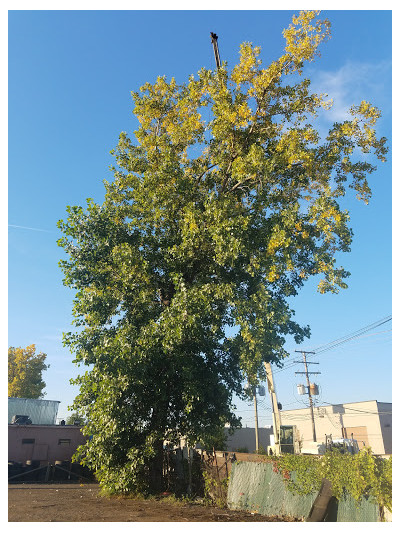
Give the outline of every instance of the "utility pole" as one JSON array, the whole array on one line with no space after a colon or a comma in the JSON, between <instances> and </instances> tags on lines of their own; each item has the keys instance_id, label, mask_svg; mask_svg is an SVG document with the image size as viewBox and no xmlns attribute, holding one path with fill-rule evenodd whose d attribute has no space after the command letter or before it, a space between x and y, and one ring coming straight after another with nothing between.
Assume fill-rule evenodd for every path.
<instances>
[{"instance_id":1,"label":"utility pole","mask_svg":"<svg viewBox=\"0 0 400 533\"><path fill-rule=\"evenodd\" d=\"M315 423L312 397L310 387L309 374L320 374L320 372L308 372L308 364L320 364L316 362L311 363L307 361L306 354L315 354L315 352L310 352L295 350L295 352L302 353L303 357L303 361L305 368L305 372L294 372L297 374L305 374L306 376L307 388L308 392L310 409L312 428L313 438L314 443L317 441L316 436ZM302 363L302 361L295 361L295 363Z\"/></svg>"},{"instance_id":2,"label":"utility pole","mask_svg":"<svg viewBox=\"0 0 400 533\"><path fill-rule=\"evenodd\" d=\"M255 417L255 433L256 451L260 450L259 449L259 440L258 421L257 401L256 391L256 387L254 387L254 397Z\"/></svg>"},{"instance_id":3,"label":"utility pole","mask_svg":"<svg viewBox=\"0 0 400 533\"><path fill-rule=\"evenodd\" d=\"M273 377L271 365L270 363L264 362L264 366L266 371L266 378L267 382L268 390L270 394L271 401L273 414L273 425L275 445L275 451L278 456L280 453L280 425L281 427L280 415Z\"/></svg>"},{"instance_id":4,"label":"utility pole","mask_svg":"<svg viewBox=\"0 0 400 533\"><path fill-rule=\"evenodd\" d=\"M219 69L221 65L220 60L218 45L218 36L214 33L212 32L210 33L211 37L211 41L213 46L215 58L217 69Z\"/></svg>"}]
</instances>

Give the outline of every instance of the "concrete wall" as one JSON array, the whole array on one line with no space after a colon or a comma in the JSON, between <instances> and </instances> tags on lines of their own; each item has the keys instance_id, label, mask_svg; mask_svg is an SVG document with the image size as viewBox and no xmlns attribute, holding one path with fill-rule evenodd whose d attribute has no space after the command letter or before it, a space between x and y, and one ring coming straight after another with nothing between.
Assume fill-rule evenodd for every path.
<instances>
[{"instance_id":1,"label":"concrete wall","mask_svg":"<svg viewBox=\"0 0 400 533\"><path fill-rule=\"evenodd\" d=\"M381 429L383 440L385 454L392 454L392 404L390 403L378 402L378 407Z\"/></svg>"},{"instance_id":2,"label":"concrete wall","mask_svg":"<svg viewBox=\"0 0 400 533\"><path fill-rule=\"evenodd\" d=\"M391 450L391 404L382 404L374 400L372 401L358 402L314 408L314 413L317 441L325 442L325 434L332 434L332 438L340 438L344 435L350 437L350 433L354 433L354 438L358 440L361 449L364 441L366 446L370 446L374 454L384 454ZM281 424L286 425L297 425L303 444L312 441L312 432L311 417L309 408L281 411Z\"/></svg>"},{"instance_id":3,"label":"concrete wall","mask_svg":"<svg viewBox=\"0 0 400 533\"><path fill-rule=\"evenodd\" d=\"M255 428L242 428L235 431L233 435L228 435L228 429L225 427L225 433L227 437L225 451L236 451L240 448L246 448L250 454L256 450ZM266 451L268 446L272 445L273 441L273 429L272 428L259 428L258 432L259 444L260 448L262 446Z\"/></svg>"},{"instance_id":4,"label":"concrete wall","mask_svg":"<svg viewBox=\"0 0 400 533\"><path fill-rule=\"evenodd\" d=\"M79 445L83 444L87 440L82 434L79 427L70 425L61 426L19 425L8 425L8 461L26 463L26 461L40 461L41 464L47 464L47 462L64 461L69 461Z\"/></svg>"}]
</instances>

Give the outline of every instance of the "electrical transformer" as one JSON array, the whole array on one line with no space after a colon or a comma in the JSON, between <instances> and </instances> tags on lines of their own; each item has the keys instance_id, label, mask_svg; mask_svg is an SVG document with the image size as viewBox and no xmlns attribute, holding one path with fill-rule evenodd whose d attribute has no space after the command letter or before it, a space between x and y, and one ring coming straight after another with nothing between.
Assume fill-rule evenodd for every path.
<instances>
[{"instance_id":1,"label":"electrical transformer","mask_svg":"<svg viewBox=\"0 0 400 533\"><path fill-rule=\"evenodd\" d=\"M306 393L306 387L304 385L300 384L298 385L297 386L298 394L301 395L307 394Z\"/></svg>"}]
</instances>

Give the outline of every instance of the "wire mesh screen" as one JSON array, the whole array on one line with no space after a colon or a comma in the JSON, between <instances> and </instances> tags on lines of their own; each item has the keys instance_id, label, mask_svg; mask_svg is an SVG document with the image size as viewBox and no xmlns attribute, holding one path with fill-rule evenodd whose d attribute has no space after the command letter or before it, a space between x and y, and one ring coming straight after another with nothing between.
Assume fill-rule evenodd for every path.
<instances>
[{"instance_id":1,"label":"wire mesh screen","mask_svg":"<svg viewBox=\"0 0 400 533\"><path fill-rule=\"evenodd\" d=\"M231 509L246 510L272 516L290 516L298 518L302 518L308 516L315 498L317 494L313 494L306 496L293 494L287 490L283 480L279 474L273 472L272 465L268 463L246 463L235 463L232 467L231 476L228 491L228 504Z\"/></svg>"},{"instance_id":2,"label":"wire mesh screen","mask_svg":"<svg viewBox=\"0 0 400 533\"><path fill-rule=\"evenodd\" d=\"M14 415L28 415L33 424L50 425L55 424L60 401L45 400L21 398L8 398L8 423L10 423Z\"/></svg>"},{"instance_id":3,"label":"wire mesh screen","mask_svg":"<svg viewBox=\"0 0 400 533\"><path fill-rule=\"evenodd\" d=\"M263 515L302 518L308 517L317 494L316 492L309 495L294 494L287 489L283 480L279 473L274 473L271 463L239 462L232 465L230 480L228 490L228 507L237 510L245 510L259 513ZM330 517L326 521L349 522L379 522L379 506L371 500L363 499L358 504L352 497L344 497L337 502L334 518Z\"/></svg>"},{"instance_id":4,"label":"wire mesh screen","mask_svg":"<svg viewBox=\"0 0 400 533\"><path fill-rule=\"evenodd\" d=\"M339 500L337 512L337 522L377 522L380 520L379 511L379 507L373 502L363 498L358 505L353 498L347 497Z\"/></svg>"}]
</instances>

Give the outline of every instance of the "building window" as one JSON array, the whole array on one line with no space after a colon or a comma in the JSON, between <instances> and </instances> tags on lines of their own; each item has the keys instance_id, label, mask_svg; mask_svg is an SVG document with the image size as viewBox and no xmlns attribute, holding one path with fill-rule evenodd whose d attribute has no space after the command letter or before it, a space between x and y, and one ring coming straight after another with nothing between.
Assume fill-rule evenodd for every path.
<instances>
[{"instance_id":1,"label":"building window","mask_svg":"<svg viewBox=\"0 0 400 533\"><path fill-rule=\"evenodd\" d=\"M69 446L71 442L71 439L59 439L58 442L59 445L64 446Z\"/></svg>"},{"instance_id":2,"label":"building window","mask_svg":"<svg viewBox=\"0 0 400 533\"><path fill-rule=\"evenodd\" d=\"M25 438L27 439L22 439L22 444L33 444L35 443L35 439L29 438Z\"/></svg>"}]
</instances>

